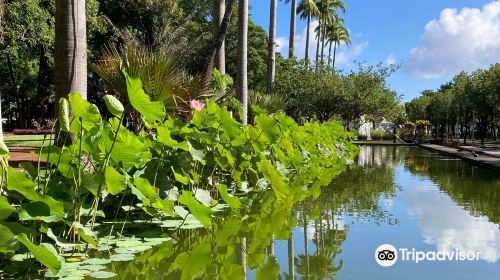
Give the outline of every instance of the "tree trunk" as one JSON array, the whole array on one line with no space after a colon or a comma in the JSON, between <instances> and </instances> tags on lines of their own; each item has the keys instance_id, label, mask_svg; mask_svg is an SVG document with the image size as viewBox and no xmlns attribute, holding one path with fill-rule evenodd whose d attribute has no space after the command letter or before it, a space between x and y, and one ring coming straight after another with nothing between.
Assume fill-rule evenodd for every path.
<instances>
[{"instance_id":1,"label":"tree trunk","mask_svg":"<svg viewBox=\"0 0 500 280\"><path fill-rule=\"evenodd\" d=\"M270 17L269 30L268 53L268 58L267 81L267 93L270 94L273 92L273 88L275 77L275 50L276 44L275 40L276 36L276 27L277 5L277 0L271 0L270 7Z\"/></svg>"},{"instance_id":2,"label":"tree trunk","mask_svg":"<svg viewBox=\"0 0 500 280\"><path fill-rule=\"evenodd\" d=\"M316 51L316 57L315 64L316 72L318 71L319 61L320 42L321 36L321 28L318 28L317 42ZM321 17L319 21L319 26L321 26Z\"/></svg>"},{"instance_id":3,"label":"tree trunk","mask_svg":"<svg viewBox=\"0 0 500 280\"><path fill-rule=\"evenodd\" d=\"M213 44L216 45L217 39L225 14L225 0L213 0ZM215 63L215 67L219 70L221 74L226 74L225 63L225 40L223 40L220 48L217 52Z\"/></svg>"},{"instance_id":4,"label":"tree trunk","mask_svg":"<svg viewBox=\"0 0 500 280\"><path fill-rule=\"evenodd\" d=\"M322 31L321 46L321 62L324 67L324 54L325 40L326 30L324 30Z\"/></svg>"},{"instance_id":5,"label":"tree trunk","mask_svg":"<svg viewBox=\"0 0 500 280\"><path fill-rule=\"evenodd\" d=\"M330 67L331 62L332 46L332 41L330 41L329 44L328 60L327 63L329 64L326 64Z\"/></svg>"},{"instance_id":6,"label":"tree trunk","mask_svg":"<svg viewBox=\"0 0 500 280\"><path fill-rule=\"evenodd\" d=\"M56 105L60 97L65 97L72 92L78 92L83 98L87 99L87 53L86 30L86 11L85 13L86 4L84 0L56 0L55 31L55 55L54 60L55 66L55 80Z\"/></svg>"},{"instance_id":7,"label":"tree trunk","mask_svg":"<svg viewBox=\"0 0 500 280\"><path fill-rule=\"evenodd\" d=\"M238 99L242 102L243 110L242 122L245 126L248 122L248 75L247 70L248 40L248 0L239 0L239 12L238 35L238 46L237 77L237 91Z\"/></svg>"},{"instance_id":8,"label":"tree trunk","mask_svg":"<svg viewBox=\"0 0 500 280\"><path fill-rule=\"evenodd\" d=\"M288 243L288 261L289 275L289 279L295 279L295 275L294 274L295 270L294 263L294 259L293 240L293 231L292 231L287 243Z\"/></svg>"},{"instance_id":9,"label":"tree trunk","mask_svg":"<svg viewBox=\"0 0 500 280\"><path fill-rule=\"evenodd\" d=\"M4 0L0 0L0 43L2 46L4 41L3 22L3 16L4 4ZM0 81L0 142L2 142L4 141L3 132L3 123L2 108L2 104L1 85L1 79Z\"/></svg>"},{"instance_id":10,"label":"tree trunk","mask_svg":"<svg viewBox=\"0 0 500 280\"><path fill-rule=\"evenodd\" d=\"M296 21L296 0L291 0L291 7L290 26L289 45L289 59L293 57L294 55L294 41L295 37Z\"/></svg>"},{"instance_id":11,"label":"tree trunk","mask_svg":"<svg viewBox=\"0 0 500 280\"><path fill-rule=\"evenodd\" d=\"M336 55L337 48L337 44L335 41L334 46L334 51L333 60L332 69L333 67L332 71L333 70L335 69Z\"/></svg>"},{"instance_id":12,"label":"tree trunk","mask_svg":"<svg viewBox=\"0 0 500 280\"><path fill-rule=\"evenodd\" d=\"M306 40L305 55L305 59L308 66L309 64L309 53L310 35L310 28L311 18L311 14L309 11L307 22L307 29Z\"/></svg>"},{"instance_id":13,"label":"tree trunk","mask_svg":"<svg viewBox=\"0 0 500 280\"><path fill-rule=\"evenodd\" d=\"M219 29L216 40L215 40L211 55L204 75L202 80L203 88L207 88L209 86L213 72L214 67L216 60L217 54L223 49L221 49L224 44L225 38L228 31L231 20L231 17L234 9L234 5L236 0L229 0L227 5L227 9L225 9L225 14Z\"/></svg>"}]
</instances>

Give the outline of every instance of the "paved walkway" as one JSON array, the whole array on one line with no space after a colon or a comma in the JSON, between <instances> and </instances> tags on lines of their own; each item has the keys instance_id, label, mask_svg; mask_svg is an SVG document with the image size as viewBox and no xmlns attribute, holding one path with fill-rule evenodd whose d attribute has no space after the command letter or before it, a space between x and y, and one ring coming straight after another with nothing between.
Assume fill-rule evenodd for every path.
<instances>
[{"instance_id":1,"label":"paved walkway","mask_svg":"<svg viewBox=\"0 0 500 280\"><path fill-rule=\"evenodd\" d=\"M475 147L462 146L458 149L438 145L430 144L422 144L421 147L434 151L440 152L449 155L460 158L466 161L500 172L500 157L493 156L486 154L483 150L480 154L476 149L480 149ZM476 157L472 152L473 150L476 154ZM499 152L492 152L496 155Z\"/></svg>"},{"instance_id":2,"label":"paved walkway","mask_svg":"<svg viewBox=\"0 0 500 280\"><path fill-rule=\"evenodd\" d=\"M9 148L10 152L10 156L8 161L10 166L15 167L13 168L18 168L20 163L27 162L31 162L35 167L38 163L38 157L35 153L36 153L37 149L29 148ZM42 159L43 163L42 165L45 165L45 163Z\"/></svg>"}]
</instances>

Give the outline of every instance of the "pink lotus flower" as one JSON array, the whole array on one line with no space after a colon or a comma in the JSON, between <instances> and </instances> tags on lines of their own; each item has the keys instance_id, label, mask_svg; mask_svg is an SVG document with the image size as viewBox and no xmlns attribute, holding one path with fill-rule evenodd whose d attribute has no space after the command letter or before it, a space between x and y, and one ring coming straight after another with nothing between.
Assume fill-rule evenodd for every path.
<instances>
[{"instance_id":1,"label":"pink lotus flower","mask_svg":"<svg viewBox=\"0 0 500 280\"><path fill-rule=\"evenodd\" d=\"M205 107L204 101L192 99L189 104L191 109L197 111L202 111Z\"/></svg>"}]
</instances>

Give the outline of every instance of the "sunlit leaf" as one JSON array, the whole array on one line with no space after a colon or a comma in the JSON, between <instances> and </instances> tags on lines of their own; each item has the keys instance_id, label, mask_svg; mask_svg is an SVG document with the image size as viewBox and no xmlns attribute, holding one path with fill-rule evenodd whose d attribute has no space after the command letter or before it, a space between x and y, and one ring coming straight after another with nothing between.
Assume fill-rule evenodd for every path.
<instances>
[{"instance_id":1,"label":"sunlit leaf","mask_svg":"<svg viewBox=\"0 0 500 280\"><path fill-rule=\"evenodd\" d=\"M202 204L195 199L192 192L190 191L183 191L178 200L181 203L187 206L190 211L190 213L207 227L211 225L212 221L211 220L211 216L212 212L210 208Z\"/></svg>"},{"instance_id":2,"label":"sunlit leaf","mask_svg":"<svg viewBox=\"0 0 500 280\"><path fill-rule=\"evenodd\" d=\"M62 263L58 256L57 252L53 246L49 244L44 243L38 246L32 243L25 234L17 234L17 240L27 247L36 260L45 266L55 274L61 269Z\"/></svg>"}]
</instances>

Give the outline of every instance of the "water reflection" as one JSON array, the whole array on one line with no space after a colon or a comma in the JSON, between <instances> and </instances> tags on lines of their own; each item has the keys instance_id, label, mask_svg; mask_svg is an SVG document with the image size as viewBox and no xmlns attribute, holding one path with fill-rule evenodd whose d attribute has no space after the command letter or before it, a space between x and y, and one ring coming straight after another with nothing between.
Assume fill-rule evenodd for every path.
<instances>
[{"instance_id":1,"label":"water reflection","mask_svg":"<svg viewBox=\"0 0 500 280\"><path fill-rule=\"evenodd\" d=\"M454 277L464 278L493 279L500 273L500 266L495 264L500 256L500 186L498 175L473 166L416 148L374 147L362 147L357 164L336 178L331 186L323 188L319 198L296 202L286 201L278 203L267 194L259 194L248 200L248 208L236 213L232 212L222 216L211 230L185 230L175 233L173 239L127 263L114 263L112 268L118 275L118 279L190 279L194 278L223 279L273 279L272 274L281 279L401 279L401 275L405 275L405 279L450 279ZM481 261L476 263L418 264L398 264L392 269L379 268L373 258L373 250L388 238L399 246L435 250L468 250L481 252ZM416 273L407 274L408 269Z\"/></svg>"}]
</instances>

